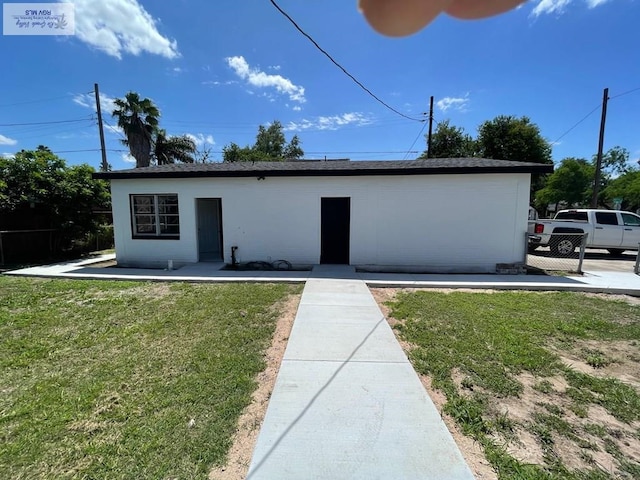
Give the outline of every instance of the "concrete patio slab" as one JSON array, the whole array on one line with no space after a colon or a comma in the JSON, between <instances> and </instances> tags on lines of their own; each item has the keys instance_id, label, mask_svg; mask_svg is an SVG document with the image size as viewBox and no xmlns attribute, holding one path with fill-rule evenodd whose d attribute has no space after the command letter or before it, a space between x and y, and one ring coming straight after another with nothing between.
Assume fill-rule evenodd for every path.
<instances>
[{"instance_id":1,"label":"concrete patio slab","mask_svg":"<svg viewBox=\"0 0 640 480\"><path fill-rule=\"evenodd\" d=\"M49 265L38 266L4 272L5 275L32 276L54 278L73 278L119 280L215 282L270 282L303 283L311 278L319 280L324 279L362 280L371 287L426 288L456 288L555 291L576 291L621 294L640 296L640 276L630 272L604 271L585 271L584 275L566 276L525 275L455 274L381 273L369 272L356 272L354 267L339 265L315 265L312 271L243 271L221 270L223 263L199 263L186 265L176 270L144 269L136 269L116 267L96 268L91 265L113 259L116 255L110 254L88 259ZM319 303L324 300L318 296Z\"/></svg>"}]
</instances>

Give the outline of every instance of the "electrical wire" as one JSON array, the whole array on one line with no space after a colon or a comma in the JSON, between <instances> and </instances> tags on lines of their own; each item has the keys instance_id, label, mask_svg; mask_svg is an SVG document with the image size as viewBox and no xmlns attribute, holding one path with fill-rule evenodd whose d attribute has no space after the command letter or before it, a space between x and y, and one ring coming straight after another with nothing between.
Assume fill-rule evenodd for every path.
<instances>
[{"instance_id":1,"label":"electrical wire","mask_svg":"<svg viewBox=\"0 0 640 480\"><path fill-rule=\"evenodd\" d=\"M40 122L18 123L0 124L0 127L29 126L38 125L46 125L66 123L76 123L86 121L92 117L85 117L85 118L70 120L51 121L45 122Z\"/></svg>"},{"instance_id":2,"label":"electrical wire","mask_svg":"<svg viewBox=\"0 0 640 480\"><path fill-rule=\"evenodd\" d=\"M109 126L112 132L117 134L123 138L121 139L126 141L126 138L122 132L121 129L115 127L108 122L104 117L102 118L103 122L107 124L108 128Z\"/></svg>"},{"instance_id":3,"label":"electrical wire","mask_svg":"<svg viewBox=\"0 0 640 480\"><path fill-rule=\"evenodd\" d=\"M41 103L49 101L52 101L65 98L76 96L78 94L67 94L61 96L35 100L32 100L7 104L0 104L0 108L22 105L37 103ZM90 93L92 92L87 92Z\"/></svg>"},{"instance_id":4,"label":"electrical wire","mask_svg":"<svg viewBox=\"0 0 640 480\"><path fill-rule=\"evenodd\" d=\"M402 159L405 161L411 152L415 144L423 133L424 130L428 122L424 122L418 134L409 148Z\"/></svg>"},{"instance_id":5,"label":"electrical wire","mask_svg":"<svg viewBox=\"0 0 640 480\"><path fill-rule=\"evenodd\" d=\"M556 144L563 138L572 131L589 117L595 112L601 108L601 104L599 104L580 120L570 128L553 142L552 141L551 145L555 145Z\"/></svg>"},{"instance_id":6,"label":"electrical wire","mask_svg":"<svg viewBox=\"0 0 640 480\"><path fill-rule=\"evenodd\" d=\"M633 93L637 91L640 91L640 87L638 87L624 92L620 94L610 97L609 96L609 100L612 100L629 94Z\"/></svg>"},{"instance_id":7,"label":"electrical wire","mask_svg":"<svg viewBox=\"0 0 640 480\"><path fill-rule=\"evenodd\" d=\"M322 53L335 65L361 88L378 102L398 115L412 121L423 122L426 120L411 117L405 114L400 112L382 100L373 93L351 74L328 53L308 34L294 21L292 17L287 14L274 0L269 0L272 5L304 36Z\"/></svg>"}]
</instances>

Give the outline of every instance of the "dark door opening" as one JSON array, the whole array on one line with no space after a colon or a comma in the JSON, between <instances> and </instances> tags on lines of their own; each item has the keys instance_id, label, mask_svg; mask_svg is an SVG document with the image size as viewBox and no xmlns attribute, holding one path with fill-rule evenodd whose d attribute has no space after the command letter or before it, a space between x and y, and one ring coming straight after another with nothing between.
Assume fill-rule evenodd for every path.
<instances>
[{"instance_id":1,"label":"dark door opening","mask_svg":"<svg viewBox=\"0 0 640 480\"><path fill-rule=\"evenodd\" d=\"M222 235L221 200L217 198L209 198L205 199L197 199L197 220L199 261L204 262L209 262L222 261Z\"/></svg>"},{"instance_id":2,"label":"dark door opening","mask_svg":"<svg viewBox=\"0 0 640 480\"><path fill-rule=\"evenodd\" d=\"M321 264L349 264L350 260L349 254L350 250L350 197L342 198L321 198L321 253L320 260Z\"/></svg>"}]
</instances>

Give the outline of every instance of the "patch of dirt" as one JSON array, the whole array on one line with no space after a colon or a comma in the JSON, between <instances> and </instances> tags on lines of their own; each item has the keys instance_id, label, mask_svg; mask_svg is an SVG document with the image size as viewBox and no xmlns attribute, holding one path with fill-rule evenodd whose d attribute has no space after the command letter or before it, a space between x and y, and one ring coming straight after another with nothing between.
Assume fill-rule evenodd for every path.
<instances>
[{"instance_id":1,"label":"patch of dirt","mask_svg":"<svg viewBox=\"0 0 640 480\"><path fill-rule=\"evenodd\" d=\"M560 459L568 469L585 471L599 469L616 478L628 478L620 470L620 463L615 455L640 465L640 421L629 424L619 421L600 405L588 405L586 418L581 418L571 411L572 401L566 394L568 383L562 375L550 377L536 377L529 373L522 373L515 378L524 386L520 397L503 397L489 396L488 418L507 417L513 426L511 430L504 433L495 432L492 437L497 444L503 445L511 456L523 463L545 465L545 449L549 449L553 457ZM577 340L569 348L549 347L568 366L592 376L616 378L640 391L640 342L626 341L609 341ZM442 412L447 399L443 393L432 388L430 377L421 376L421 380L427 392L436 406L476 478L481 479L496 479L497 475L485 457L480 445L465 435L453 420ZM574 433L562 435L554 430L549 431L548 445L544 446L538 435L532 433L536 425L535 413L556 418L570 426ZM390 316L390 309L384 304L393 300L399 292L414 292L422 289L375 288L371 291L392 328L401 322ZM582 295L616 301L624 301L633 305L640 305L640 298L618 295L596 294L586 293ZM461 395L469 393L463 386L465 374L456 368L452 374L452 379ZM605 364L599 368L595 368L587 363L590 355L597 355ZM463 290L453 289L429 289L447 294ZM464 290L473 293L495 293L497 290ZM398 339L407 354L413 346ZM601 428L601 434L594 435L593 428Z\"/></svg>"},{"instance_id":2,"label":"patch of dirt","mask_svg":"<svg viewBox=\"0 0 640 480\"><path fill-rule=\"evenodd\" d=\"M280 313L271 345L265 353L266 368L257 377L258 387L252 397L252 401L245 409L239 419L236 432L233 438L233 443L228 453L226 466L212 468L208 476L210 480L241 480L246 478L255 444L266 412L269 401L294 321L301 295L290 295L289 297L274 307Z\"/></svg>"},{"instance_id":3,"label":"patch of dirt","mask_svg":"<svg viewBox=\"0 0 640 480\"><path fill-rule=\"evenodd\" d=\"M513 440L509 441L506 446L507 452L514 458L523 463L532 464L544 464L544 452L537 438L529 431L521 427L514 429L513 436Z\"/></svg>"},{"instance_id":4,"label":"patch of dirt","mask_svg":"<svg viewBox=\"0 0 640 480\"><path fill-rule=\"evenodd\" d=\"M579 372L601 378L616 378L640 391L640 343L631 341L576 340L570 350L565 350L561 352L556 349L552 349L560 358L564 364ZM597 357L605 360L605 365L596 368L588 363L589 357L593 352L597 352Z\"/></svg>"},{"instance_id":5,"label":"patch of dirt","mask_svg":"<svg viewBox=\"0 0 640 480\"><path fill-rule=\"evenodd\" d=\"M628 303L632 305L640 305L640 297L637 297L626 295L609 294L597 293L584 292L580 294L587 297L602 298L607 300L618 301L622 301Z\"/></svg>"}]
</instances>

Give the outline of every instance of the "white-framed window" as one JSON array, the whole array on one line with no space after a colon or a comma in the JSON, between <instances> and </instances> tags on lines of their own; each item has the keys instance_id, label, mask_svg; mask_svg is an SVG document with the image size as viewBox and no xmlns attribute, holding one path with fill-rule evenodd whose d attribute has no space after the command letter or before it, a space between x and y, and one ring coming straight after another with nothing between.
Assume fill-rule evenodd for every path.
<instances>
[{"instance_id":1,"label":"white-framed window","mask_svg":"<svg viewBox=\"0 0 640 480\"><path fill-rule=\"evenodd\" d=\"M180 234L179 225L178 194L132 194L130 196L132 227L133 238L159 238L178 239Z\"/></svg>"}]
</instances>

